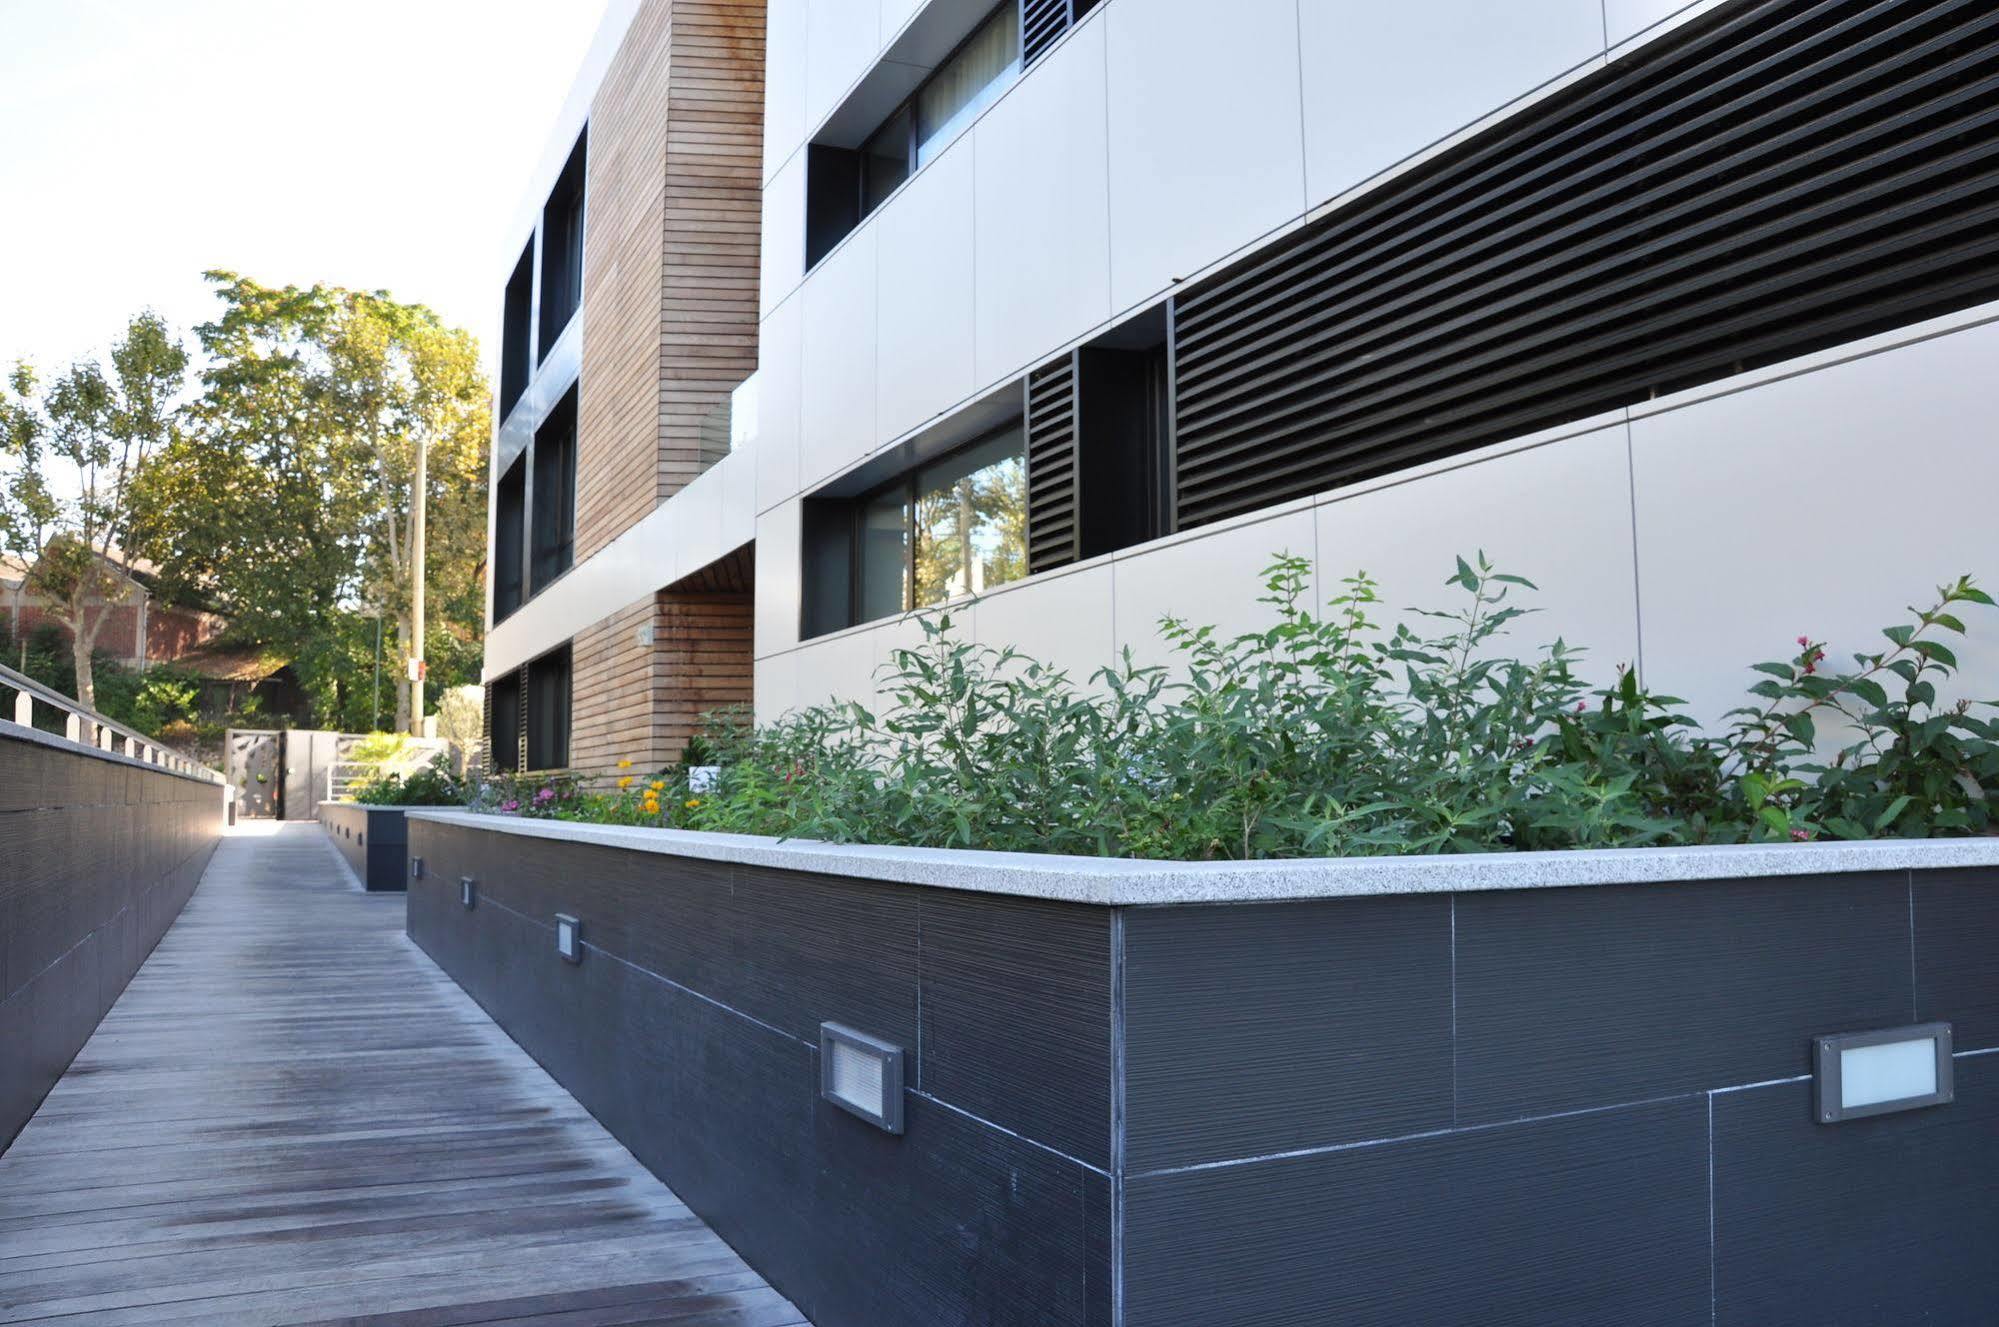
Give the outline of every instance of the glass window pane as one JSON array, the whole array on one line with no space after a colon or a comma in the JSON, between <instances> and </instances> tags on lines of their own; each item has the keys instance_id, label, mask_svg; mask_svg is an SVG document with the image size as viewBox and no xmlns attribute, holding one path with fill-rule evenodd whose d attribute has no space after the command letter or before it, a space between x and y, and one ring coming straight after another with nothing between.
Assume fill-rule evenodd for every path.
<instances>
[{"instance_id":1,"label":"glass window pane","mask_svg":"<svg viewBox=\"0 0 1999 1327\"><path fill-rule=\"evenodd\" d=\"M924 164L951 141L955 134L1010 83L1020 70L1019 5L1007 2L925 83L916 96L917 165Z\"/></svg>"},{"instance_id":2,"label":"glass window pane","mask_svg":"<svg viewBox=\"0 0 1999 1327\"><path fill-rule=\"evenodd\" d=\"M1026 483L1023 436L1017 427L922 471L919 478L916 513L916 607L930 606L961 595L976 594L1026 575Z\"/></svg>"},{"instance_id":3,"label":"glass window pane","mask_svg":"<svg viewBox=\"0 0 1999 1327\"><path fill-rule=\"evenodd\" d=\"M909 605L907 588L908 508L905 492L899 487L868 501L863 507L861 523L859 619L864 621L891 616L905 611Z\"/></svg>"},{"instance_id":4,"label":"glass window pane","mask_svg":"<svg viewBox=\"0 0 1999 1327\"><path fill-rule=\"evenodd\" d=\"M910 112L906 107L899 111L863 145L861 151L862 215L870 214L909 175Z\"/></svg>"}]
</instances>

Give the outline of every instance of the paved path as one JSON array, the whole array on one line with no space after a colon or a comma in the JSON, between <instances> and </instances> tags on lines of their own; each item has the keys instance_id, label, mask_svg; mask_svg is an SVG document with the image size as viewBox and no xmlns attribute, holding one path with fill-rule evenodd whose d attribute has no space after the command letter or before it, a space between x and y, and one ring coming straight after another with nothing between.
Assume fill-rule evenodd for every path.
<instances>
[{"instance_id":1,"label":"paved path","mask_svg":"<svg viewBox=\"0 0 1999 1327\"><path fill-rule=\"evenodd\" d=\"M403 896L363 894L316 825L257 824L225 837L191 903L0 1163L0 1323L125 1324L374 1324L431 1327L473 1323L773 1327L805 1321L485 1016L403 933Z\"/></svg>"}]
</instances>

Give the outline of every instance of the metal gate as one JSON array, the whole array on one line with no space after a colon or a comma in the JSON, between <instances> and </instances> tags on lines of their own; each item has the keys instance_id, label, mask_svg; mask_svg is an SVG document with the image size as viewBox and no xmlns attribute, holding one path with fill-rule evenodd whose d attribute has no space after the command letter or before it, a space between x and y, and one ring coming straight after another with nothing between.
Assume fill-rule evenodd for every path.
<instances>
[{"instance_id":1,"label":"metal gate","mask_svg":"<svg viewBox=\"0 0 1999 1327\"><path fill-rule=\"evenodd\" d=\"M236 790L238 817L275 818L282 813L282 732L277 730L247 730L229 729L226 734L225 775L230 786Z\"/></svg>"}]
</instances>

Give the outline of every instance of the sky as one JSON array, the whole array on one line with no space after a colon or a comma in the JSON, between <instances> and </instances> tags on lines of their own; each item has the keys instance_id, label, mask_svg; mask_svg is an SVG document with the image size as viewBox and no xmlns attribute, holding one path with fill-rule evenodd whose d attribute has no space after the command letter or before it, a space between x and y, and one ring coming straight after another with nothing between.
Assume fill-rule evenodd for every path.
<instances>
[{"instance_id":1,"label":"sky","mask_svg":"<svg viewBox=\"0 0 1999 1327\"><path fill-rule=\"evenodd\" d=\"M500 291L521 239L512 231L531 177L604 9L603 0L0 0L0 367L26 357L47 377L74 358L103 354L133 314L151 307L193 344L192 327L216 311L201 272L226 268L271 285L323 283L376 290L428 305L478 336L489 361Z\"/></svg>"}]
</instances>

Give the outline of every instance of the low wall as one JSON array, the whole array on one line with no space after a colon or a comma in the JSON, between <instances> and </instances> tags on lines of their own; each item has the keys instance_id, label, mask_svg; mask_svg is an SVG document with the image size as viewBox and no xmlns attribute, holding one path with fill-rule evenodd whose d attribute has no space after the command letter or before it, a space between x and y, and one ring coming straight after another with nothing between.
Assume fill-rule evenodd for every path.
<instances>
[{"instance_id":1,"label":"low wall","mask_svg":"<svg viewBox=\"0 0 1999 1327\"><path fill-rule=\"evenodd\" d=\"M218 785L8 724L0 724L0 1149L5 1147L26 1123L192 894L223 827L223 789Z\"/></svg>"},{"instance_id":2,"label":"low wall","mask_svg":"<svg viewBox=\"0 0 1999 1327\"><path fill-rule=\"evenodd\" d=\"M1176 865L812 845L413 812L410 850L427 862L408 899L408 932L577 1098L821 1327L868 1324L1637 1323L1842 1321L1859 1305L1882 1320L1987 1321L1999 1313L1999 1070L1999 841L1302 863ZM1828 1126L1812 1118L1811 1037L1935 1020L1954 1024L1954 1102ZM829 1020L906 1048L906 1133L888 1134L819 1098L818 1031ZM565 963L555 950L555 914L581 920L581 961ZM459 877L476 880L474 907L461 906Z\"/></svg>"},{"instance_id":3,"label":"low wall","mask_svg":"<svg viewBox=\"0 0 1999 1327\"><path fill-rule=\"evenodd\" d=\"M353 803L321 802L316 817L354 873L368 891L401 891L407 887L408 863L405 808Z\"/></svg>"}]
</instances>

